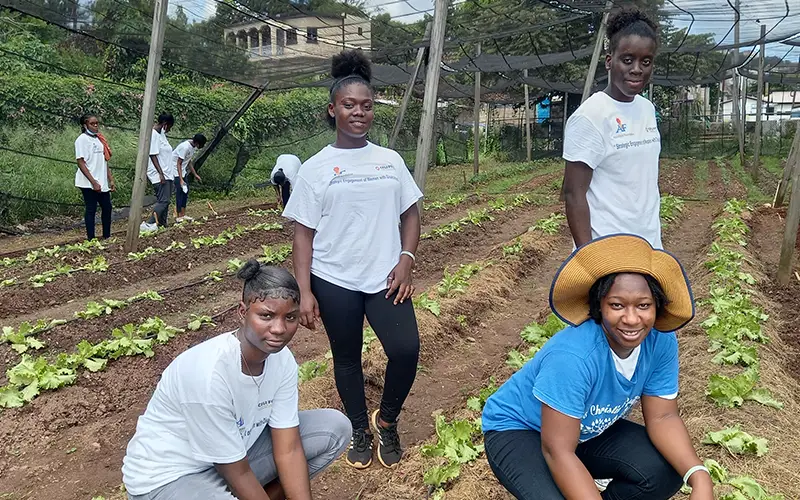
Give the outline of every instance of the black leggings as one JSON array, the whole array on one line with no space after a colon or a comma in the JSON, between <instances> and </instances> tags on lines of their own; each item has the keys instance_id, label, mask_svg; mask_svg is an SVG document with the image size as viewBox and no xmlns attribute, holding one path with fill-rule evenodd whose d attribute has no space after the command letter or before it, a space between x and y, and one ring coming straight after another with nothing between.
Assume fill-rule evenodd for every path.
<instances>
[{"instance_id":1,"label":"black leggings","mask_svg":"<svg viewBox=\"0 0 800 500\"><path fill-rule=\"evenodd\" d=\"M85 222L87 239L91 240L95 238L95 229L97 205L99 204L102 211L101 217L103 238L106 239L110 237L111 231L111 217L112 207L111 203L110 192L97 192L90 188L80 188L83 195L85 206Z\"/></svg>"},{"instance_id":2,"label":"black leggings","mask_svg":"<svg viewBox=\"0 0 800 500\"><path fill-rule=\"evenodd\" d=\"M312 291L319 304L320 315L330 341L334 364L334 372L337 389L354 429L364 429L369 428L362 365L363 322L365 314L388 358L384 386L380 409L380 417L387 423L395 422L410 391L416 375L420 349L418 328L411 299L395 305L392 297L385 299L386 290L375 294L367 294L345 289L312 275L311 280Z\"/></svg>"}]
</instances>

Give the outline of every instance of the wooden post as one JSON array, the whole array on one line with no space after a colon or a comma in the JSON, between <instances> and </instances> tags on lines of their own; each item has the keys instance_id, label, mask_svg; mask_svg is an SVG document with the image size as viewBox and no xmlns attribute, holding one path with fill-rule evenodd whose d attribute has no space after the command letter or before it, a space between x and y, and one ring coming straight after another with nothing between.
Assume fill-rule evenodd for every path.
<instances>
[{"instance_id":1,"label":"wooden post","mask_svg":"<svg viewBox=\"0 0 800 500\"><path fill-rule=\"evenodd\" d=\"M761 24L761 36L759 54L759 68L757 90L757 112L754 136L754 158L751 167L751 175L754 181L758 181L761 146L761 140L763 104L764 76L765 48L766 24Z\"/></svg>"},{"instance_id":2,"label":"wooden post","mask_svg":"<svg viewBox=\"0 0 800 500\"><path fill-rule=\"evenodd\" d=\"M745 125L742 121L742 114L740 110L740 82L738 72L738 66L740 58L740 48L738 47L740 36L740 20L738 17L734 26L734 35L735 55L734 60L735 66L732 70L732 96L731 94L733 119L739 145L740 160L743 167L745 166L745 156L744 133ZM740 18L740 0L735 0L735 9Z\"/></svg>"},{"instance_id":3,"label":"wooden post","mask_svg":"<svg viewBox=\"0 0 800 500\"><path fill-rule=\"evenodd\" d=\"M530 113L529 88L528 84L526 82L524 85L525 109L524 119L525 125L526 147L526 158L529 163L532 159L532 143L531 136ZM528 70L524 69L524 76L527 80L528 74Z\"/></svg>"},{"instance_id":4,"label":"wooden post","mask_svg":"<svg viewBox=\"0 0 800 500\"><path fill-rule=\"evenodd\" d=\"M168 0L155 0L154 11L144 95L141 113L135 176L133 185L126 237L124 248L126 252L133 252L137 251L144 195L146 187L149 183L146 175L148 166L151 137L159 79L161 59L168 8Z\"/></svg>"},{"instance_id":5,"label":"wooden post","mask_svg":"<svg viewBox=\"0 0 800 500\"><path fill-rule=\"evenodd\" d=\"M414 69L411 74L405 90L401 106L398 112L393 130L389 140L389 149L394 149L401 129L405 114L413 94L413 89L419 74L420 70L425 58L425 54L429 49L424 46L418 49ZM431 24L429 21L426 25L425 33L423 39L423 45L430 40Z\"/></svg>"},{"instance_id":6,"label":"wooden post","mask_svg":"<svg viewBox=\"0 0 800 500\"><path fill-rule=\"evenodd\" d=\"M800 224L800 167L796 161L793 166L792 185L792 191L786 218L786 222L779 263L778 272L778 280L781 285L787 285L791 274L791 266L795 247L797 239L798 227Z\"/></svg>"},{"instance_id":7,"label":"wooden post","mask_svg":"<svg viewBox=\"0 0 800 500\"><path fill-rule=\"evenodd\" d=\"M780 207L783 203L788 185L795 165L799 163L800 155L800 122L798 122L796 127L795 134L784 169L782 178L778 185L775 198L773 202L773 207L775 208Z\"/></svg>"},{"instance_id":8,"label":"wooden post","mask_svg":"<svg viewBox=\"0 0 800 500\"><path fill-rule=\"evenodd\" d=\"M596 72L600 55L604 45L607 22L613 2L608 0L605 7L605 11L603 14L600 25L597 30L595 44L587 75L585 81L581 102L582 104L589 97L592 85Z\"/></svg>"},{"instance_id":9,"label":"wooden post","mask_svg":"<svg viewBox=\"0 0 800 500\"><path fill-rule=\"evenodd\" d=\"M447 15L448 0L435 0L434 13L428 64L426 70L425 88L416 155L414 178L420 190L425 194L425 184L431 152L434 130L434 126L438 97L438 91ZM422 216L422 199L418 203L420 216Z\"/></svg>"},{"instance_id":10,"label":"wooden post","mask_svg":"<svg viewBox=\"0 0 800 500\"><path fill-rule=\"evenodd\" d=\"M193 163L195 170L199 170L203 164L220 143L234 125L261 95L269 84L267 80L262 86L254 90L243 104L239 108L223 125L217 132L208 145L197 157Z\"/></svg>"},{"instance_id":11,"label":"wooden post","mask_svg":"<svg viewBox=\"0 0 800 500\"><path fill-rule=\"evenodd\" d=\"M481 102L480 91L481 73L480 70L475 73L474 82L474 103L473 116L474 120L473 137L474 141L473 164L473 174L477 175L479 172L480 132L480 110ZM481 44L479 41L476 46L476 56L481 56ZM487 130L488 128L488 120L487 122Z\"/></svg>"}]
</instances>

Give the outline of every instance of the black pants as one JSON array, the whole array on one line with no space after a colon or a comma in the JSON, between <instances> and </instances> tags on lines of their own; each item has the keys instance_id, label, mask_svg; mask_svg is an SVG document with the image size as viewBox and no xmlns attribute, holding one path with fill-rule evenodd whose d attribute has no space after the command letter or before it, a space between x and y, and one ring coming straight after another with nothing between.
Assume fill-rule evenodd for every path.
<instances>
[{"instance_id":1,"label":"black pants","mask_svg":"<svg viewBox=\"0 0 800 500\"><path fill-rule=\"evenodd\" d=\"M604 500L668 500L682 487L682 478L652 444L643 426L621 418L600 435L578 445L575 453L595 479L613 479L608 487L601 495ZM564 500L563 496L553 478L543 455L540 432L531 430L513 431L488 431L485 435L485 449L490 466L502 485L519 500Z\"/></svg>"},{"instance_id":2,"label":"black pants","mask_svg":"<svg viewBox=\"0 0 800 500\"><path fill-rule=\"evenodd\" d=\"M410 391L416 375L420 349L418 328L411 299L394 306L392 297L385 299L386 290L375 294L367 294L348 290L311 275L312 291L319 304L320 315L330 341L334 364L334 374L338 392L354 429L364 429L369 428L362 365L363 322L365 314L388 358L384 386L380 409L380 418L389 423L395 422Z\"/></svg>"},{"instance_id":3,"label":"black pants","mask_svg":"<svg viewBox=\"0 0 800 500\"><path fill-rule=\"evenodd\" d=\"M97 205L99 204L101 208L102 233L105 240L111 236L111 223L112 207L111 203L110 192L97 192L90 188L80 188L82 193L85 205L85 222L87 239L91 240L95 238L95 229Z\"/></svg>"},{"instance_id":4,"label":"black pants","mask_svg":"<svg viewBox=\"0 0 800 500\"><path fill-rule=\"evenodd\" d=\"M173 185L173 180L169 179L162 183L157 183L153 184L154 190L157 200L153 207L153 211L155 215L151 215L147 222L150 223L156 223L160 226L165 227L167 223L169 206Z\"/></svg>"}]
</instances>

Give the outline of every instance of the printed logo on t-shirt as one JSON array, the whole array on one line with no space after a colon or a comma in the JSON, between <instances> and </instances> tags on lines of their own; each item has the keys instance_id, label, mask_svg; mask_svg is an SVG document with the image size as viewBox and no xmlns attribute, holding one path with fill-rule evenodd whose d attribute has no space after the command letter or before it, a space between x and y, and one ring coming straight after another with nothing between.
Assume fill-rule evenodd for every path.
<instances>
[{"instance_id":1,"label":"printed logo on t-shirt","mask_svg":"<svg viewBox=\"0 0 800 500\"><path fill-rule=\"evenodd\" d=\"M617 134L621 133L625 133L627 130L627 125L623 123L621 119L618 117L616 118L617 128L616 132Z\"/></svg>"},{"instance_id":2,"label":"printed logo on t-shirt","mask_svg":"<svg viewBox=\"0 0 800 500\"><path fill-rule=\"evenodd\" d=\"M273 402L272 400L267 400L269 401L263 401L258 403L258 407L260 411L261 410L265 408L271 407Z\"/></svg>"},{"instance_id":3,"label":"printed logo on t-shirt","mask_svg":"<svg viewBox=\"0 0 800 500\"><path fill-rule=\"evenodd\" d=\"M242 427L244 427L245 423L243 417L240 417L237 422L237 426L241 428Z\"/></svg>"},{"instance_id":4,"label":"printed logo on t-shirt","mask_svg":"<svg viewBox=\"0 0 800 500\"><path fill-rule=\"evenodd\" d=\"M340 168L340 167L337 166L333 168L334 175L336 175L337 176L345 173L345 170Z\"/></svg>"},{"instance_id":5,"label":"printed logo on t-shirt","mask_svg":"<svg viewBox=\"0 0 800 500\"><path fill-rule=\"evenodd\" d=\"M374 168L378 171L387 170L395 170L395 168L393 165L389 164L385 165L377 166Z\"/></svg>"},{"instance_id":6,"label":"printed logo on t-shirt","mask_svg":"<svg viewBox=\"0 0 800 500\"><path fill-rule=\"evenodd\" d=\"M637 396L633 398L627 398L624 403L617 405L591 405L588 413L584 417L581 423L581 435L582 439L587 439L599 435L607 429L619 419L624 418L629 414L633 406L639 401L640 397Z\"/></svg>"}]
</instances>

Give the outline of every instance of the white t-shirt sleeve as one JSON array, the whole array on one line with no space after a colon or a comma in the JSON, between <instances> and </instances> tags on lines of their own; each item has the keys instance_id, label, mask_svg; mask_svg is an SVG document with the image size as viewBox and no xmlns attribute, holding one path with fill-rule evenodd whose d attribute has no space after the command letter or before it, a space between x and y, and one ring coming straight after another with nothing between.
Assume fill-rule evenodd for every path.
<instances>
[{"instance_id":1,"label":"white t-shirt sleeve","mask_svg":"<svg viewBox=\"0 0 800 500\"><path fill-rule=\"evenodd\" d=\"M298 365L292 356L289 356L284 369L284 375L281 384L274 397L272 410L269 419L269 426L272 428L281 429L297 427L299 423L298 371Z\"/></svg>"},{"instance_id":2,"label":"white t-shirt sleeve","mask_svg":"<svg viewBox=\"0 0 800 500\"><path fill-rule=\"evenodd\" d=\"M150 156L159 154L160 150L159 134L154 129L151 134L151 138L149 152ZM163 168L162 169L166 166L163 165L159 165Z\"/></svg>"},{"instance_id":3,"label":"white t-shirt sleeve","mask_svg":"<svg viewBox=\"0 0 800 500\"><path fill-rule=\"evenodd\" d=\"M398 165L396 165L398 175L401 185L401 213L404 212L422 198L423 194L415 182L402 157L398 153L397 157Z\"/></svg>"},{"instance_id":4,"label":"white t-shirt sleeve","mask_svg":"<svg viewBox=\"0 0 800 500\"><path fill-rule=\"evenodd\" d=\"M292 187L292 193L282 215L286 218L299 223L311 229L317 229L322 217L322 209L323 197L321 193L316 193L311 182L302 175L297 175L296 181Z\"/></svg>"},{"instance_id":5,"label":"white t-shirt sleeve","mask_svg":"<svg viewBox=\"0 0 800 500\"><path fill-rule=\"evenodd\" d=\"M232 401L233 397L221 377L215 374L213 379L209 382L204 399L209 402L197 401L182 402L180 406L186 425L186 436L189 443L193 458L199 461L210 463L232 463L242 459L246 456L246 450L237 425L234 407L219 403L209 403L213 401Z\"/></svg>"},{"instance_id":6,"label":"white t-shirt sleeve","mask_svg":"<svg viewBox=\"0 0 800 500\"><path fill-rule=\"evenodd\" d=\"M592 169L596 169L603 160L606 154L606 147L601 133L587 116L581 114L577 114L569 117L564 135L563 158L567 161L584 163Z\"/></svg>"},{"instance_id":7,"label":"white t-shirt sleeve","mask_svg":"<svg viewBox=\"0 0 800 500\"><path fill-rule=\"evenodd\" d=\"M75 142L75 148L76 160L82 158L85 160L88 160L91 154L91 144L83 138L83 133Z\"/></svg>"}]
</instances>

